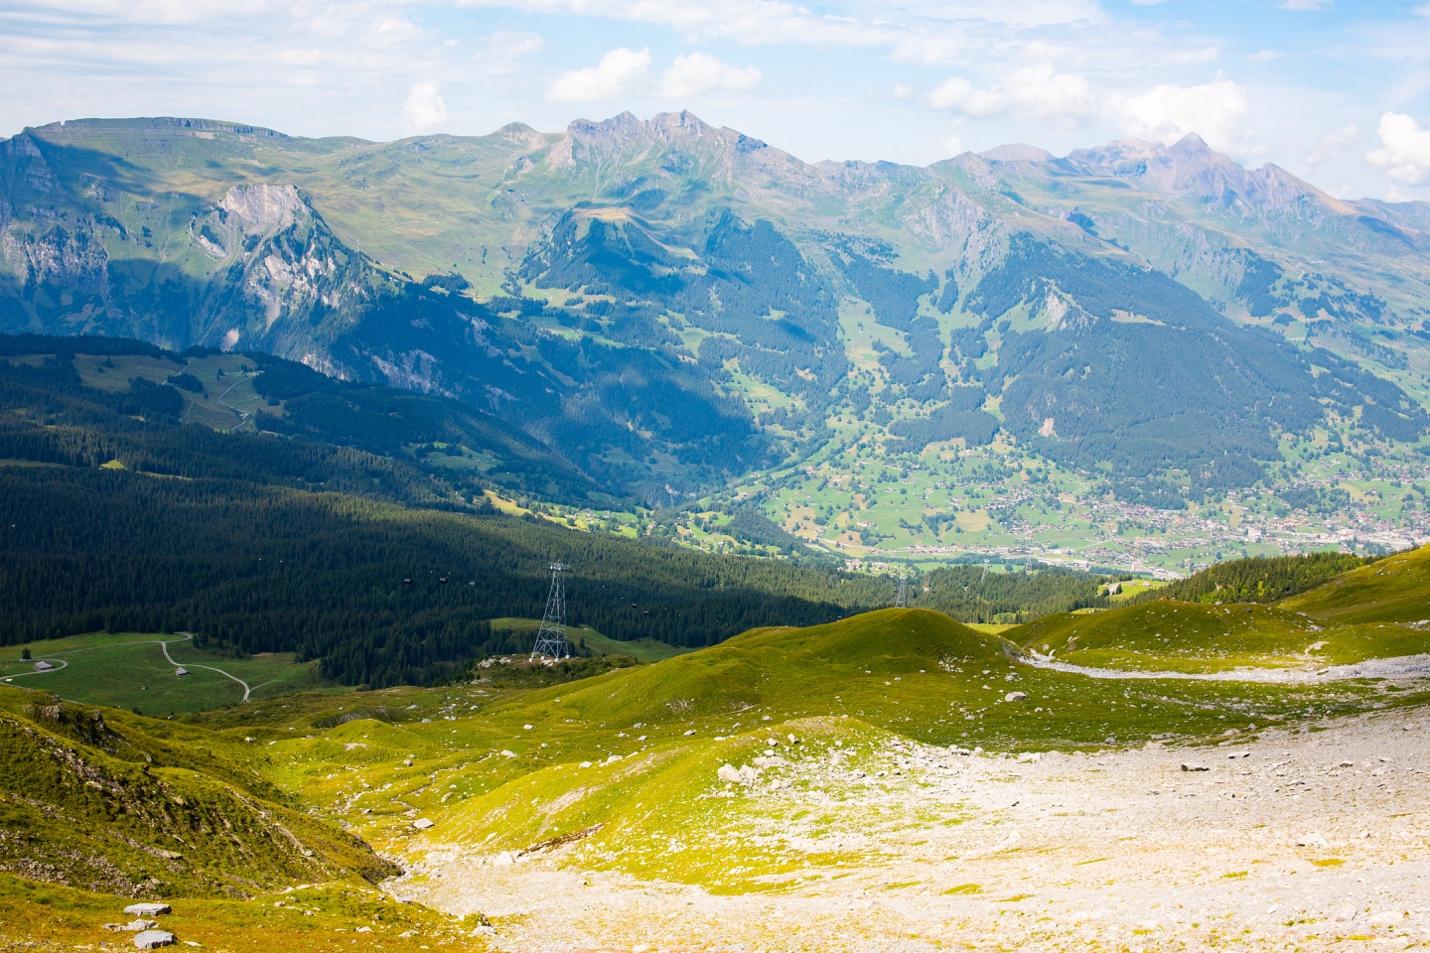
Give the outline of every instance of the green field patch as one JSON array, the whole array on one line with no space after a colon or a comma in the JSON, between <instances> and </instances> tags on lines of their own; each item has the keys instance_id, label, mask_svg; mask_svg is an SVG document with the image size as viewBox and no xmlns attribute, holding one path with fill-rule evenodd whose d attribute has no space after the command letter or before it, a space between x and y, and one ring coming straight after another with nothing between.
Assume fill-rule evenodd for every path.
<instances>
[{"instance_id":1,"label":"green field patch","mask_svg":"<svg viewBox=\"0 0 1430 953\"><path fill-rule=\"evenodd\" d=\"M137 710L152 715L183 714L241 702L244 686L212 669L220 669L249 684L250 697L277 694L319 686L315 663L297 663L292 653L277 653L237 658L196 648L182 636L132 633L95 633L0 648L0 684L45 690L71 701ZM34 660L49 661L52 671L33 672ZM28 663L22 662L19 655L27 648L34 659ZM164 656L165 644L173 661ZM176 674L179 667L187 670L185 675Z\"/></svg>"}]
</instances>

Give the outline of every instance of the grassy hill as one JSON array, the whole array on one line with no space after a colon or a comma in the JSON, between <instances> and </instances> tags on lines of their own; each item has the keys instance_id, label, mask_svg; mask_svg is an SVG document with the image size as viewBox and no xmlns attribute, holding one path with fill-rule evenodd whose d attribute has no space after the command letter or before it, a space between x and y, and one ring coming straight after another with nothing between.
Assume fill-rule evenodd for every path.
<instances>
[{"instance_id":1,"label":"grassy hill","mask_svg":"<svg viewBox=\"0 0 1430 953\"><path fill-rule=\"evenodd\" d=\"M1409 623L1430 620L1430 545L1387 558L1343 574L1312 590L1284 601L1281 606L1289 610L1301 612L1328 623L1345 624L1385 622Z\"/></svg>"},{"instance_id":2,"label":"grassy hill","mask_svg":"<svg viewBox=\"0 0 1430 953\"><path fill-rule=\"evenodd\" d=\"M1357 683L1303 686L1193 681L1101 680L1019 664L1014 644L926 610L887 609L820 626L760 628L714 646L658 662L530 691L484 685L391 691L348 699L336 721L332 704L297 696L268 702L237 723L234 711L214 717L273 742L265 777L317 803L338 803L365 837L384 850L420 858L426 850L543 851L555 843L576 844L571 862L701 884L711 889L753 889L790 871L792 861L762 836L808 808L801 791L818 800L828 791L806 789L801 767L830 760L870 778L899 769L894 753L911 741L1015 751L1141 743L1152 738L1214 738L1228 731L1406 703L1424 697ZM744 766L761 779L752 786L729 775ZM413 830L418 817L435 822L429 831Z\"/></svg>"},{"instance_id":3,"label":"grassy hill","mask_svg":"<svg viewBox=\"0 0 1430 953\"><path fill-rule=\"evenodd\" d=\"M1007 637L1032 650L1083 665L1178 671L1212 671L1245 665L1304 666L1347 663L1430 651L1430 628L1415 624L1430 617L1430 546L1369 563L1352 557L1339 562L1358 566L1273 605L1176 601L1160 597L1096 613L1051 615L1006 632ZM1235 563L1222 580L1245 575L1259 592L1290 583L1303 566L1316 576L1331 559L1309 558ZM1273 568L1272 579L1254 577L1255 571ZM1211 595L1220 590L1209 583L1196 587Z\"/></svg>"},{"instance_id":4,"label":"grassy hill","mask_svg":"<svg viewBox=\"0 0 1430 953\"><path fill-rule=\"evenodd\" d=\"M377 878L392 871L362 843L282 803L285 796L242 766L247 759L232 750L233 745L197 728L171 728L117 712L77 707L37 693L22 700L9 692L0 698L0 810L6 835L0 839L0 870L38 880L129 896L215 894L243 897L277 885L358 875Z\"/></svg>"}]
</instances>

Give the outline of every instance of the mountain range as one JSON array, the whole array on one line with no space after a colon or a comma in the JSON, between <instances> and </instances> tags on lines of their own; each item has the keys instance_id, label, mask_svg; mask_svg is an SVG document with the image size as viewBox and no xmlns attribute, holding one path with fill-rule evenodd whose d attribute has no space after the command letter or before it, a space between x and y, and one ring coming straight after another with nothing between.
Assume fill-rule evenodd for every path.
<instances>
[{"instance_id":1,"label":"mountain range","mask_svg":"<svg viewBox=\"0 0 1430 953\"><path fill-rule=\"evenodd\" d=\"M335 377L430 393L502 419L595 484L635 505L755 503L793 534L848 552L1096 548L1109 519L1157 530L1144 508L1197 511L1226 532L1303 513L1306 536L1337 531L1330 509L1416 540L1430 532L1424 482L1430 375L1430 204L1339 200L1272 164L1249 170L1191 135L1170 146L1130 140L1060 156L1013 145L919 167L878 162L805 162L763 142L682 112L641 120L629 113L547 134L516 123L481 138L434 135L381 144L352 138L302 139L243 124L192 119L77 120L33 128L0 143L0 331L131 336L177 351L194 346L272 353ZM1208 553L1228 536L1201 531L1199 542L1163 546L1154 562Z\"/></svg>"}]
</instances>

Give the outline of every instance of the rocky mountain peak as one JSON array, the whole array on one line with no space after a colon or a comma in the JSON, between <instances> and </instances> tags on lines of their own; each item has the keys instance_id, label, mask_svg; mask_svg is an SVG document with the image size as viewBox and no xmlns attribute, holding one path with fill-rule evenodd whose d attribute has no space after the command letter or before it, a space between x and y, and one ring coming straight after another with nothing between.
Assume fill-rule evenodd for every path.
<instances>
[{"instance_id":1,"label":"rocky mountain peak","mask_svg":"<svg viewBox=\"0 0 1430 953\"><path fill-rule=\"evenodd\" d=\"M1201 136L1195 132L1190 132L1166 149L1167 154L1188 158L1208 158L1216 155Z\"/></svg>"},{"instance_id":2,"label":"rocky mountain peak","mask_svg":"<svg viewBox=\"0 0 1430 953\"><path fill-rule=\"evenodd\" d=\"M547 160L552 166L563 167L583 161L634 161L669 150L695 157L706 173L728 178L742 160L754 156L759 163L769 162L782 167L802 164L759 140L729 128L713 126L687 110L657 114L646 121L627 111L601 121L579 120L569 123L565 136L552 148Z\"/></svg>"},{"instance_id":3,"label":"rocky mountain peak","mask_svg":"<svg viewBox=\"0 0 1430 953\"><path fill-rule=\"evenodd\" d=\"M977 153L980 157L988 161L1001 162L1040 162L1047 161L1053 158L1053 154L1039 147L1023 143L1008 143Z\"/></svg>"},{"instance_id":4,"label":"rocky mountain peak","mask_svg":"<svg viewBox=\"0 0 1430 953\"><path fill-rule=\"evenodd\" d=\"M246 233L265 233L281 230L309 212L308 207L295 186L287 184L257 183L232 187L219 203L219 207L236 219Z\"/></svg>"}]
</instances>

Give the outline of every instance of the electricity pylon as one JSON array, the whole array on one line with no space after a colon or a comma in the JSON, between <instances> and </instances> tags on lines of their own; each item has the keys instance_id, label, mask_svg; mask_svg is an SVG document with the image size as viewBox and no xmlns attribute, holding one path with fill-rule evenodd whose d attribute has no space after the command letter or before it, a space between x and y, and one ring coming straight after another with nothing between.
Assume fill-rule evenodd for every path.
<instances>
[{"instance_id":1,"label":"electricity pylon","mask_svg":"<svg viewBox=\"0 0 1430 953\"><path fill-rule=\"evenodd\" d=\"M908 579L904 574L899 576L896 595L896 608L907 608L909 604Z\"/></svg>"},{"instance_id":2,"label":"electricity pylon","mask_svg":"<svg viewBox=\"0 0 1430 953\"><path fill-rule=\"evenodd\" d=\"M566 624L564 575L569 567L559 562L551 564L551 584L545 611L529 661L542 657L559 660L571 657L570 648L566 633Z\"/></svg>"}]
</instances>

